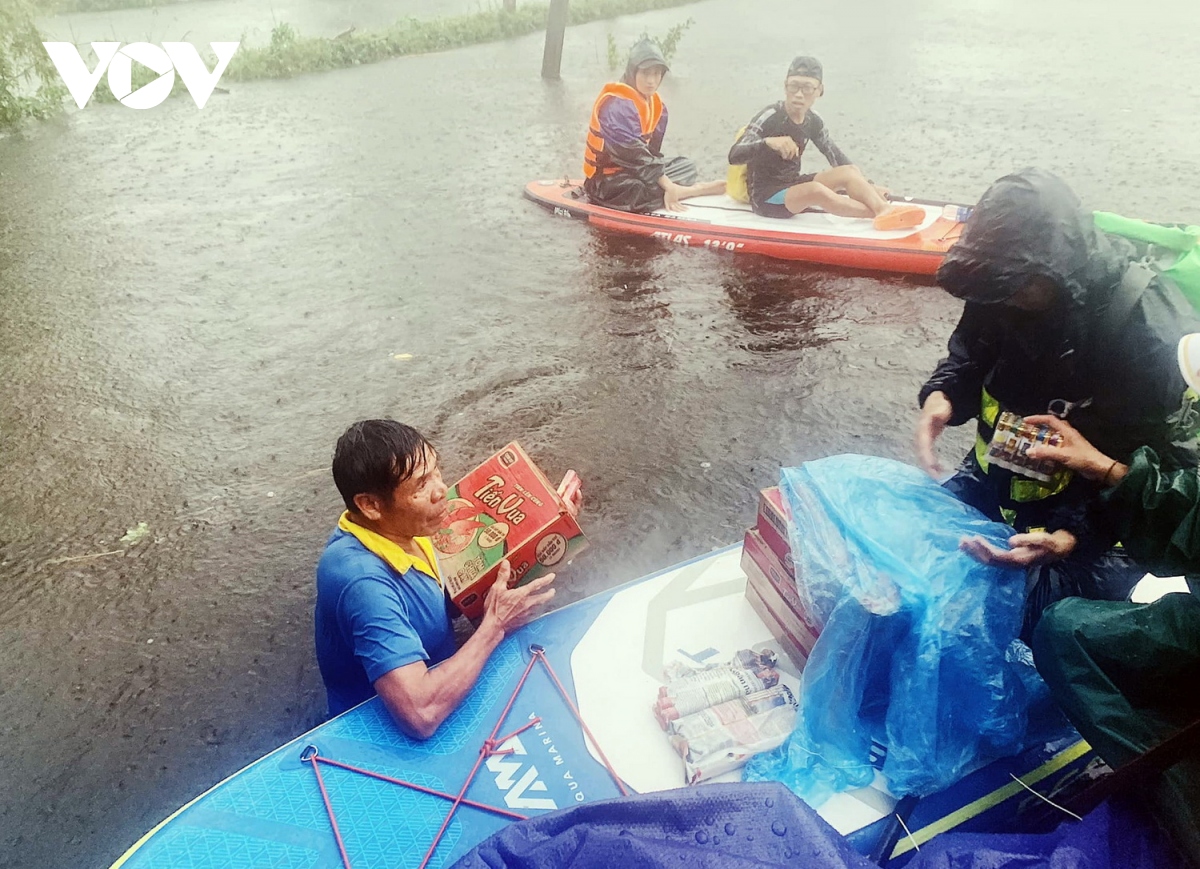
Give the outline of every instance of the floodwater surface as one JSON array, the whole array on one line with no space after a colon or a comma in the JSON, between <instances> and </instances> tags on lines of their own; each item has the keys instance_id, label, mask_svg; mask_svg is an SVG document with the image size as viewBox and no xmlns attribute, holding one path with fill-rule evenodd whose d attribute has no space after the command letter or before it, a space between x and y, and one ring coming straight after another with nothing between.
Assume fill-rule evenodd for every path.
<instances>
[{"instance_id":1,"label":"floodwater surface","mask_svg":"<svg viewBox=\"0 0 1200 869\"><path fill-rule=\"evenodd\" d=\"M671 116L667 151L690 155L715 178L736 130L779 94L789 59L810 52L826 62L826 94L818 106L839 145L882 184L920 196L972 202L996 176L1033 163L1063 173L1089 206L1152 219L1200 222L1198 54L1164 50L1163 28L1195 12L1191 0L1122 3L961 0L920 4L714 0L569 30L562 83L541 82L539 36L285 81L235 85L200 111L185 97L144 112L97 104L0 141L0 798L0 866L105 867L146 830L193 795L320 720L325 705L312 651L313 566L341 508L327 468L335 439L353 419L389 415L415 424L436 442L452 479L510 439L519 439L551 475L575 467L585 480L590 549L559 582L562 603L735 541L753 520L756 489L774 483L779 467L849 450L908 459L917 388L942 353L959 305L923 280L836 271L604 235L521 200L527 180L579 174L585 120L607 70L607 34L623 45L693 17L663 91ZM961 431L945 450L948 461L968 440Z\"/></svg>"}]
</instances>

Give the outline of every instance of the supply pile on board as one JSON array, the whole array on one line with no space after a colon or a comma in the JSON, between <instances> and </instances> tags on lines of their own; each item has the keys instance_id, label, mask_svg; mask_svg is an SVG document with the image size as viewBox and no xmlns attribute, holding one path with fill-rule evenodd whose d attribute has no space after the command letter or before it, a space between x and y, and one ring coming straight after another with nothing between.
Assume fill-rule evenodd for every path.
<instances>
[{"instance_id":1,"label":"supply pile on board","mask_svg":"<svg viewBox=\"0 0 1200 869\"><path fill-rule=\"evenodd\" d=\"M660 690L652 711L683 763L687 784L695 784L741 767L753 754L775 748L783 742L794 727L797 702L791 690L780 683L775 652L769 648L740 650L729 663L702 667L670 665L664 674L667 681Z\"/></svg>"}]
</instances>

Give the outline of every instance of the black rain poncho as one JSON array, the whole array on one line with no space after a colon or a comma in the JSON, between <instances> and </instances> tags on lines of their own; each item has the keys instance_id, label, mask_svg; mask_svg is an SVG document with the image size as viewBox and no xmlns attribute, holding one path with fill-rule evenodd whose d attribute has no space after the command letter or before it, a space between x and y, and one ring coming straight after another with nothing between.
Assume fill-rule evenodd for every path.
<instances>
[{"instance_id":1,"label":"black rain poncho","mask_svg":"<svg viewBox=\"0 0 1200 869\"><path fill-rule=\"evenodd\" d=\"M1023 416L1047 412L1052 401L1071 403L1070 423L1107 455L1124 459L1142 445L1170 449L1167 418L1177 409L1186 386L1176 363L1177 343L1184 334L1200 330L1200 322L1175 285L1160 274L1134 292L1124 279L1135 257L1132 244L1097 230L1090 211L1083 211L1076 196L1062 180L1043 170L1029 169L999 179L983 196L937 274L938 284L967 303L949 343L949 352L920 391L921 405L934 390L945 393L953 405L952 426L977 418L981 443L989 442L997 413L1006 409ZM1115 533L1098 522L1092 509L1098 485L1065 472L1048 488L996 466L980 466L980 448L968 455L948 488L993 518L1006 520L1019 531L1069 529L1080 540L1073 561L1094 559L1116 542ZM1057 303L1049 311L1031 312L1002 304L1037 277L1048 280L1058 291ZM1036 602L1034 609L1070 592L1101 596L1124 595L1124 577L1111 589L1078 589L1078 582L1096 580L1090 565L1077 571L1070 568L1055 580L1062 588Z\"/></svg>"}]
</instances>

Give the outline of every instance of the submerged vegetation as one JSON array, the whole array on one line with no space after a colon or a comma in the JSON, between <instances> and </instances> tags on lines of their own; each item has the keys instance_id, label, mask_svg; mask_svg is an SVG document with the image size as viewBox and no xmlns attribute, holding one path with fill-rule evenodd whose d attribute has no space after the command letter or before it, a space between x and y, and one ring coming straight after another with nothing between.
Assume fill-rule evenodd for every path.
<instances>
[{"instance_id":1,"label":"submerged vegetation","mask_svg":"<svg viewBox=\"0 0 1200 869\"><path fill-rule=\"evenodd\" d=\"M34 22L36 10L28 0L0 0L0 129L14 126L25 118L44 118L58 110L66 93L48 56L41 44L41 37Z\"/></svg>"},{"instance_id":2,"label":"submerged vegetation","mask_svg":"<svg viewBox=\"0 0 1200 869\"><path fill-rule=\"evenodd\" d=\"M673 59L683 35L695 23L694 19L690 18L672 27L662 37L651 37L648 32L643 31L635 42L631 44L630 49L639 42L647 39L657 44L662 53L664 58L668 63ZM614 74L623 68L628 51L622 53L617 44L615 37L610 33L607 39L607 51L609 68Z\"/></svg>"},{"instance_id":3,"label":"submerged vegetation","mask_svg":"<svg viewBox=\"0 0 1200 869\"><path fill-rule=\"evenodd\" d=\"M136 8L149 8L183 2L188 0L38 0L39 14L66 14L100 12Z\"/></svg>"},{"instance_id":4,"label":"submerged vegetation","mask_svg":"<svg viewBox=\"0 0 1200 869\"><path fill-rule=\"evenodd\" d=\"M239 50L225 76L226 81L240 81L280 77L370 63L401 56L439 51L531 34L545 29L548 9L546 5L519 5L514 11L499 9L433 20L407 19L384 31L360 33L353 31L334 37L300 37L290 26L281 34L277 28L268 47ZM692 0L572 0L569 7L569 24L576 25L623 15L684 5Z\"/></svg>"},{"instance_id":5,"label":"submerged vegetation","mask_svg":"<svg viewBox=\"0 0 1200 869\"><path fill-rule=\"evenodd\" d=\"M392 58L446 50L532 34L546 28L548 5L518 3L514 11L500 8L431 20L405 19L384 30L360 32L354 29L335 37L303 37L288 23L279 23L273 30L267 46L241 46L221 79L222 84L291 76L373 63ZM28 0L0 0L0 126L12 125L23 118L42 117L61 106L65 90L57 85L59 78L41 46ZM37 80L56 84L39 91L40 101L33 103L10 97L6 111L7 54L5 10L9 8L25 10L25 38L19 43L26 63L35 65ZM695 0L570 0L569 23L575 25L631 14L684 5ZM669 31L660 42L668 58L690 21ZM133 83L135 89L157 77L146 68L134 67ZM108 89L101 84L92 96L96 101L115 101ZM177 77L175 95L185 90ZM212 69L211 54L205 59Z\"/></svg>"}]
</instances>

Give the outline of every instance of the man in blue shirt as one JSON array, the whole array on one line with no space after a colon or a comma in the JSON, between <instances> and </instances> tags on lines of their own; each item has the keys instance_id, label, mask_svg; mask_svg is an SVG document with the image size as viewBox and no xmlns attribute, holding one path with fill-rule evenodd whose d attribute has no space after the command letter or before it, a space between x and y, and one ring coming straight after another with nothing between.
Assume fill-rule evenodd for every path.
<instances>
[{"instance_id":1,"label":"man in blue shirt","mask_svg":"<svg viewBox=\"0 0 1200 869\"><path fill-rule=\"evenodd\" d=\"M510 570L506 562L487 597L485 613L476 632L458 649L446 596L430 537L439 529L447 513L447 487L441 476L436 451L419 432L394 420L368 420L353 424L337 442L332 467L334 480L347 506L318 564L315 633L317 659L327 691L331 717L378 694L401 729L417 739L429 738L472 689L489 657L506 635L528 622L554 596L553 573L518 588L509 588ZM577 492L566 503L577 514L581 498Z\"/></svg>"}]
</instances>

